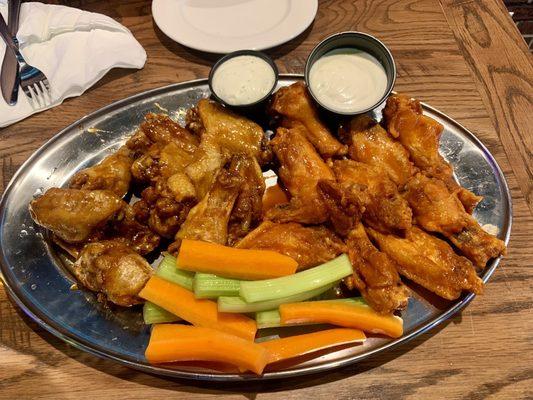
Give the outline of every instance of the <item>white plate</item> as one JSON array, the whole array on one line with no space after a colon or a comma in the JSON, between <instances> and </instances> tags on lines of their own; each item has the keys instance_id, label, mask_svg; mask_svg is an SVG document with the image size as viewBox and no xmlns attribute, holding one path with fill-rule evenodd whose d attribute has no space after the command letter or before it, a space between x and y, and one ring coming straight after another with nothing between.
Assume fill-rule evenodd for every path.
<instances>
[{"instance_id":1,"label":"white plate","mask_svg":"<svg viewBox=\"0 0 533 400\"><path fill-rule=\"evenodd\" d=\"M261 50L277 46L290 40L302 33L314 20L318 6L318 0L154 0L152 4L152 13L156 24L166 35L175 41L186 46L197 50L214 53L225 53L244 49Z\"/></svg>"}]
</instances>

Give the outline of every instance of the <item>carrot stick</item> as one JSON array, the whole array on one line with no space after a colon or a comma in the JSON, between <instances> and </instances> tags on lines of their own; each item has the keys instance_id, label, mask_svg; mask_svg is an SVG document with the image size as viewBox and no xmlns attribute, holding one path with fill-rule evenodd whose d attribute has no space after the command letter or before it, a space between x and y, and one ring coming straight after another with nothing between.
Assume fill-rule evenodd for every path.
<instances>
[{"instance_id":1,"label":"carrot stick","mask_svg":"<svg viewBox=\"0 0 533 400\"><path fill-rule=\"evenodd\" d=\"M259 345L230 334L213 329L175 324L156 324L153 328L148 346L145 352L146 359L152 364L179 361L212 361L223 362L235 365L242 369L252 371L257 374L261 374L268 360L268 351Z\"/></svg>"},{"instance_id":2,"label":"carrot stick","mask_svg":"<svg viewBox=\"0 0 533 400\"><path fill-rule=\"evenodd\" d=\"M290 257L273 251L266 250L239 249L201 241L184 239L181 244L180 250L177 259L177 264L178 268L190 271L209 273L228 278L246 279L251 280L274 278L294 274L298 265L296 261Z\"/></svg>"},{"instance_id":3,"label":"carrot stick","mask_svg":"<svg viewBox=\"0 0 533 400\"><path fill-rule=\"evenodd\" d=\"M191 291L156 276L152 276L139 294L140 297L153 303L196 326L205 327L219 330L253 341L257 329L255 321L241 314L219 313L217 307L217 303L209 300L203 300L195 299L194 295Z\"/></svg>"},{"instance_id":4,"label":"carrot stick","mask_svg":"<svg viewBox=\"0 0 533 400\"><path fill-rule=\"evenodd\" d=\"M267 188L264 194L262 201L262 212L264 213L273 207L279 204L288 203L289 201L288 197L285 191L280 187L278 183Z\"/></svg>"},{"instance_id":5,"label":"carrot stick","mask_svg":"<svg viewBox=\"0 0 533 400\"><path fill-rule=\"evenodd\" d=\"M328 329L330 330L319 331L311 333L288 337L258 343L268 350L269 355L268 360L268 364L292 358L303 355L330 347L357 342L363 342L366 338L365 334L360 330L354 329Z\"/></svg>"},{"instance_id":6,"label":"carrot stick","mask_svg":"<svg viewBox=\"0 0 533 400\"><path fill-rule=\"evenodd\" d=\"M362 304L354 304L343 302L342 301L314 301L295 303L282 304L279 308L281 319L281 323L285 324L304 323L327 323L344 327L351 328L360 329L366 332L384 334L394 338L400 337L403 333L403 320L393 315L383 315L379 314L366 305Z\"/></svg>"}]
</instances>

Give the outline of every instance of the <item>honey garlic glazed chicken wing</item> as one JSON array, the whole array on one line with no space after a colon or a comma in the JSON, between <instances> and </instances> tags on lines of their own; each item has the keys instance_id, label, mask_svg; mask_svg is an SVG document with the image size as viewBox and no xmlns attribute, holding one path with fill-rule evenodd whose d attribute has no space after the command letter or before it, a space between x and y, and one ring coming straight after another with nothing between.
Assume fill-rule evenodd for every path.
<instances>
[{"instance_id":1,"label":"honey garlic glazed chicken wing","mask_svg":"<svg viewBox=\"0 0 533 400\"><path fill-rule=\"evenodd\" d=\"M252 229L258 225L262 216L262 207L263 197L265 190L265 181L260 167L255 157L240 155L232 158L229 168L230 172L237 174L242 177L243 183L230 216L229 224L228 245L232 246Z\"/></svg>"},{"instance_id":2,"label":"honey garlic glazed chicken wing","mask_svg":"<svg viewBox=\"0 0 533 400\"><path fill-rule=\"evenodd\" d=\"M70 269L80 284L92 291L96 292L101 300L106 300L121 306L130 306L144 302L138 295L154 271L146 260L125 244L118 241L102 241L88 244L83 248L78 259Z\"/></svg>"},{"instance_id":3,"label":"honey garlic glazed chicken wing","mask_svg":"<svg viewBox=\"0 0 533 400\"><path fill-rule=\"evenodd\" d=\"M154 183L160 178L167 178L178 172L183 172L184 168L194 160L194 155L199 144L198 138L165 115L159 115L149 113L136 133L125 144L134 156L135 160L131 168L131 172L136 181L147 184Z\"/></svg>"},{"instance_id":4,"label":"honey garlic glazed chicken wing","mask_svg":"<svg viewBox=\"0 0 533 400\"><path fill-rule=\"evenodd\" d=\"M178 231L181 225L185 220L192 207L197 203L196 192L193 185L185 174L181 173L177 173L166 179L162 178L158 179L155 183L142 191L140 200L133 204L133 208L136 220L144 224L148 225L150 229L165 238L172 239Z\"/></svg>"},{"instance_id":5,"label":"honey garlic glazed chicken wing","mask_svg":"<svg viewBox=\"0 0 533 400\"><path fill-rule=\"evenodd\" d=\"M293 127L295 122L302 124L306 127L305 133L306 137L315 147L322 156L326 157L337 156L346 154L346 147L336 139L319 119L317 110L303 82L298 82L289 86L281 88L274 94L271 106L271 113L282 115L282 126L289 128Z\"/></svg>"},{"instance_id":6,"label":"honey garlic glazed chicken wing","mask_svg":"<svg viewBox=\"0 0 533 400\"><path fill-rule=\"evenodd\" d=\"M147 150L147 152L134 161L130 171L137 182L152 183L156 181L160 178L168 178L174 174L179 172L183 172L186 166L193 162L196 153L184 150L175 143L173 142L167 144L155 143Z\"/></svg>"},{"instance_id":7,"label":"honey garlic glazed chicken wing","mask_svg":"<svg viewBox=\"0 0 533 400\"><path fill-rule=\"evenodd\" d=\"M129 190L131 179L131 174L130 170L133 160L130 155L130 151L125 147L123 147L113 154L108 156L95 166L84 169L79 172L70 180L69 187L75 189L100 190L109 190L120 197L124 197Z\"/></svg>"},{"instance_id":8,"label":"honey garlic glazed chicken wing","mask_svg":"<svg viewBox=\"0 0 533 400\"><path fill-rule=\"evenodd\" d=\"M224 166L233 155L241 154L256 158L261 162L265 148L265 138L263 129L256 123L225 108L216 102L205 99L201 99L198 104L194 113L197 119L193 128L201 134L201 141L198 150L195 154L195 160L184 169L197 190L198 197L202 198L209 189L217 170Z\"/></svg>"},{"instance_id":9,"label":"honey garlic glazed chicken wing","mask_svg":"<svg viewBox=\"0 0 533 400\"><path fill-rule=\"evenodd\" d=\"M115 217L125 204L117 195L110 191L102 190L69 189L51 188L40 197L32 201L29 206L30 214L36 223L50 230L61 239L69 243L78 243L86 241L95 231L103 228L109 220Z\"/></svg>"},{"instance_id":10,"label":"honey garlic glazed chicken wing","mask_svg":"<svg viewBox=\"0 0 533 400\"><path fill-rule=\"evenodd\" d=\"M152 230L150 227L136 220L135 215L135 209L130 205L125 202L122 209L114 220L110 221L100 235L101 239L111 239L122 242L130 247L135 251L141 255L146 255L157 249L160 243L160 235Z\"/></svg>"},{"instance_id":11,"label":"honey garlic glazed chicken wing","mask_svg":"<svg viewBox=\"0 0 533 400\"><path fill-rule=\"evenodd\" d=\"M191 209L176 235L176 239L187 239L200 240L225 245L227 244L228 236L228 224L232 210L243 185L243 179L239 174L233 173L225 169L221 169L216 175L214 182L207 194L202 199L202 200Z\"/></svg>"},{"instance_id":12,"label":"honey garlic glazed chicken wing","mask_svg":"<svg viewBox=\"0 0 533 400\"><path fill-rule=\"evenodd\" d=\"M182 127L168 116L163 114L158 114L150 113L145 116L145 121L140 126L136 133L127 141L126 146L135 154L134 158L138 158L142 154L146 153L151 146L156 143L163 145L173 142L178 145L181 149L190 153L194 152L199 143L198 138L186 129Z\"/></svg>"}]
</instances>

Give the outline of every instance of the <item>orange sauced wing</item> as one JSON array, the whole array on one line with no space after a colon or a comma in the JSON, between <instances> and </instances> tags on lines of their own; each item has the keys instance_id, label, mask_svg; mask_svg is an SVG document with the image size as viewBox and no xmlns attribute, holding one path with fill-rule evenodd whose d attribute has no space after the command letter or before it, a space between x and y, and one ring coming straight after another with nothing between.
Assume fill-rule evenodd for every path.
<instances>
[{"instance_id":1,"label":"orange sauced wing","mask_svg":"<svg viewBox=\"0 0 533 400\"><path fill-rule=\"evenodd\" d=\"M275 138L270 142L280 164L278 175L291 196L290 202L270 209L266 214L266 218L278 222L296 222L314 224L323 223L327 218L327 212L317 189L318 180L334 180L333 172L322 159L310 142L306 139L305 128L301 125L290 129L282 128L277 129Z\"/></svg>"},{"instance_id":2,"label":"orange sauced wing","mask_svg":"<svg viewBox=\"0 0 533 400\"><path fill-rule=\"evenodd\" d=\"M388 98L383 114L388 131L394 137L407 149L414 164L426 174L432 177L436 177L444 181L450 190L457 193L466 210L471 213L481 198L462 187L456 182L453 176L453 168L439 153L439 140L443 130L443 126L433 119L423 114L420 103L403 95L394 95Z\"/></svg>"},{"instance_id":3,"label":"orange sauced wing","mask_svg":"<svg viewBox=\"0 0 533 400\"><path fill-rule=\"evenodd\" d=\"M303 82L298 82L289 86L279 89L274 95L271 108L273 112L282 116L282 125L289 128L296 123L304 125L306 129L305 134L307 138L315 147L322 156L327 157L342 155L346 153L346 147L339 142L329 131L325 125L319 120L317 111L307 90Z\"/></svg>"},{"instance_id":4,"label":"orange sauced wing","mask_svg":"<svg viewBox=\"0 0 533 400\"><path fill-rule=\"evenodd\" d=\"M393 235L386 235L370 228L366 229L369 235L377 244L381 251L385 252L398 265L398 269L401 275L405 276L429 290L446 299L453 300L459 297L463 290L479 294L483 293L483 281L477 276L473 265L467 258L457 255L449 244L442 240L423 231L416 227L412 227L403 238Z\"/></svg>"}]
</instances>

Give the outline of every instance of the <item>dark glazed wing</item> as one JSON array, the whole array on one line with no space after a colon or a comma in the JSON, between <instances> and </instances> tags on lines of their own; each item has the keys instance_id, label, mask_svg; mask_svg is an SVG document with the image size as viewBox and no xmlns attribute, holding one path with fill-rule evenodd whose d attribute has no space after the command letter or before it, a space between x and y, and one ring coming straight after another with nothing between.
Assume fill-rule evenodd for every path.
<instances>
[{"instance_id":1,"label":"dark glazed wing","mask_svg":"<svg viewBox=\"0 0 533 400\"><path fill-rule=\"evenodd\" d=\"M122 208L125 203L113 192L102 190L68 189L50 188L45 194L31 202L29 208L33 220L38 224L50 230L61 239L69 243L78 243L86 241L96 230L103 228L109 220L113 219Z\"/></svg>"},{"instance_id":2,"label":"dark glazed wing","mask_svg":"<svg viewBox=\"0 0 533 400\"><path fill-rule=\"evenodd\" d=\"M442 297L449 300L457 299L461 294L463 290L479 294L483 293L483 282L476 274L474 267L467 258L457 255L449 244L442 240L425 232L418 228L413 227L406 232L405 239L392 235L386 235L370 228L367 229L368 234L377 244L381 251L385 252L398 266L399 273Z\"/></svg>"},{"instance_id":3,"label":"dark glazed wing","mask_svg":"<svg viewBox=\"0 0 533 400\"><path fill-rule=\"evenodd\" d=\"M150 229L165 238L172 239L178 231L191 209L197 202L195 189L188 179L184 174L177 173L167 179L163 178L159 178L155 183L142 191L140 200L133 204L133 208L136 220L148 225Z\"/></svg>"},{"instance_id":4,"label":"dark glazed wing","mask_svg":"<svg viewBox=\"0 0 533 400\"><path fill-rule=\"evenodd\" d=\"M409 294L407 287L403 284L397 271L397 265L384 253L379 251L370 241L362 224L359 223L349 234L346 241L349 257L354 270L353 277L348 282L358 289L371 307L375 310L383 314L389 314L396 310L405 308L407 305Z\"/></svg>"},{"instance_id":5,"label":"dark glazed wing","mask_svg":"<svg viewBox=\"0 0 533 400\"><path fill-rule=\"evenodd\" d=\"M213 183L209 191L199 203L190 210L185 221L176 235L176 239L190 239L216 243L226 245L228 237L228 225L230 216L237 198L243 185L243 180L239 175L232 173L225 169L221 169L217 174Z\"/></svg>"},{"instance_id":6,"label":"dark glazed wing","mask_svg":"<svg viewBox=\"0 0 533 400\"><path fill-rule=\"evenodd\" d=\"M145 116L145 120L140 126L137 132L127 141L126 146L137 155L145 153L155 142L164 145L172 142L178 145L181 149L190 153L195 151L199 143L198 138L194 135L164 114L156 114L150 113Z\"/></svg>"},{"instance_id":7,"label":"dark glazed wing","mask_svg":"<svg viewBox=\"0 0 533 400\"><path fill-rule=\"evenodd\" d=\"M236 114L217 103L203 98L198 103L195 113L198 119L194 126L201 134L201 141L198 151L195 155L195 161L186 167L185 171L195 186L198 193L198 197L202 198L208 191L216 171L222 167L234 155L242 154L260 159L264 148L264 132L258 124L242 116Z\"/></svg>"},{"instance_id":8,"label":"dark glazed wing","mask_svg":"<svg viewBox=\"0 0 533 400\"><path fill-rule=\"evenodd\" d=\"M133 177L139 182L150 183L154 183L160 178L168 178L174 174L183 172L186 166L193 162L195 155L194 151L188 151L181 148L174 141L166 144L160 143L155 143L142 155L134 161L131 170Z\"/></svg>"},{"instance_id":9,"label":"dark glazed wing","mask_svg":"<svg viewBox=\"0 0 533 400\"><path fill-rule=\"evenodd\" d=\"M239 194L236 200L230 216L228 244L231 246L246 235L249 231L258 225L262 216L262 201L265 190L265 183L261 169L255 157L241 155L232 157L229 169L230 172L242 177L243 183Z\"/></svg>"},{"instance_id":10,"label":"dark glazed wing","mask_svg":"<svg viewBox=\"0 0 533 400\"><path fill-rule=\"evenodd\" d=\"M100 298L121 306L130 306L142 303L142 299L137 296L140 291L153 273L152 269L146 260L125 244L117 241L103 241L87 244L82 250L79 257L72 267L71 271L80 284L92 291L97 292Z\"/></svg>"},{"instance_id":11,"label":"dark glazed wing","mask_svg":"<svg viewBox=\"0 0 533 400\"><path fill-rule=\"evenodd\" d=\"M123 147L113 154L104 158L101 162L94 166L81 170L74 176L70 182L69 187L75 189L100 190L110 190L120 197L125 196L129 189L131 178L131 174L130 169L133 161L127 148Z\"/></svg>"},{"instance_id":12,"label":"dark glazed wing","mask_svg":"<svg viewBox=\"0 0 533 400\"><path fill-rule=\"evenodd\" d=\"M334 180L333 173L316 151L312 144L306 138L304 126L299 126L290 129L282 128L277 129L275 138L271 142L272 148L280 164L278 175L291 196L290 203L273 207L266 214L266 218L278 222L297 222L311 224L318 224L326 221L328 216L327 211L317 189L318 180Z\"/></svg>"},{"instance_id":13,"label":"dark glazed wing","mask_svg":"<svg viewBox=\"0 0 533 400\"><path fill-rule=\"evenodd\" d=\"M174 237L190 210L197 202L197 193L193 184L185 173L185 168L195 160L199 144L199 139L187 129L183 128L167 116L163 115L148 114L135 135L127 142L127 146L137 157L131 168L132 174L137 183L150 184L141 192L141 199L133 205L135 220L147 226L158 235L170 239Z\"/></svg>"},{"instance_id":14,"label":"dark glazed wing","mask_svg":"<svg viewBox=\"0 0 533 400\"><path fill-rule=\"evenodd\" d=\"M305 134L307 138L316 148L322 156L327 157L342 155L346 154L346 147L339 142L329 131L323 123L319 120L317 111L309 94L303 82L298 82L289 86L281 88L274 94L271 109L276 113L283 116L282 125L288 128L293 127L294 121L303 124L306 128Z\"/></svg>"},{"instance_id":15,"label":"dark glazed wing","mask_svg":"<svg viewBox=\"0 0 533 400\"><path fill-rule=\"evenodd\" d=\"M388 131L394 137L407 149L414 164L429 176L441 179L452 193L456 193L467 211L471 213L481 198L464 188L460 187L453 177L453 168L439 153L439 140L443 130L443 126L431 118L424 115L420 103L403 95L394 95L389 97L383 113Z\"/></svg>"},{"instance_id":16,"label":"dark glazed wing","mask_svg":"<svg viewBox=\"0 0 533 400\"><path fill-rule=\"evenodd\" d=\"M272 250L289 256L298 262L298 269L300 270L319 265L332 259L344 251L344 244L335 234L325 227L321 226L313 227L305 227L296 223L282 223L282 224L265 221L240 241L236 246L238 248Z\"/></svg>"},{"instance_id":17,"label":"dark glazed wing","mask_svg":"<svg viewBox=\"0 0 533 400\"><path fill-rule=\"evenodd\" d=\"M134 208L128 204L125 203L121 211L113 222L107 226L105 232L101 233L103 238L117 240L123 242L141 255L145 255L153 251L159 246L160 240L160 236L151 230L147 225L143 224L136 220Z\"/></svg>"},{"instance_id":18,"label":"dark glazed wing","mask_svg":"<svg viewBox=\"0 0 533 400\"><path fill-rule=\"evenodd\" d=\"M176 173L183 173L185 167L193 161L199 144L198 138L165 115L147 114L138 131L127 141L126 146L135 155L135 160L131 168L132 175L138 182L154 184L161 178L166 179Z\"/></svg>"}]
</instances>

